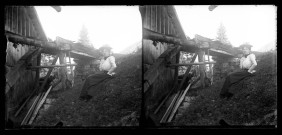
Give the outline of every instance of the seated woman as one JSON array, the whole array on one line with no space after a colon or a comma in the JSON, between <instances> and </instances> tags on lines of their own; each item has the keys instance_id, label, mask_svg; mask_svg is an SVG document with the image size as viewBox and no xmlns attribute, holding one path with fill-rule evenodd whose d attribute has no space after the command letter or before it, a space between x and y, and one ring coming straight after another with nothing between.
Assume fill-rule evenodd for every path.
<instances>
[{"instance_id":1,"label":"seated woman","mask_svg":"<svg viewBox=\"0 0 282 135\"><path fill-rule=\"evenodd\" d=\"M88 94L88 88L92 86L94 86L98 84L107 80L111 79L114 74L115 74L114 71L116 68L117 67L115 61L115 57L111 55L111 47L107 45L105 45L99 48L103 56L100 61L99 70L101 71L92 75L89 75L86 79L81 91L80 98L82 100L88 101L88 100L92 98L92 96Z\"/></svg>"},{"instance_id":2,"label":"seated woman","mask_svg":"<svg viewBox=\"0 0 282 135\"><path fill-rule=\"evenodd\" d=\"M240 59L240 67L241 71L235 72L232 73L227 76L223 86L220 93L220 98L230 98L234 95L233 94L229 92L229 87L233 84L238 82L247 77L252 75L255 71L254 69L257 65L255 54L251 53L251 49L252 45L244 44L240 46L240 48L242 48L244 56Z\"/></svg>"}]
</instances>

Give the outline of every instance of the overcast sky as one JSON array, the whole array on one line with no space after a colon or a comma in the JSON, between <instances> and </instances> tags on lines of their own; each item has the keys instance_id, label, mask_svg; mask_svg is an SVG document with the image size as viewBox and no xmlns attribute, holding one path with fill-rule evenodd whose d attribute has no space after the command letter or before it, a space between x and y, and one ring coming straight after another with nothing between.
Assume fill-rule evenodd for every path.
<instances>
[{"instance_id":1,"label":"overcast sky","mask_svg":"<svg viewBox=\"0 0 282 135\"><path fill-rule=\"evenodd\" d=\"M57 36L74 41L77 41L79 37L79 33L81 29L83 24L85 25L88 30L90 40L93 44L95 48L99 48L102 44L108 44L112 46L115 53L117 53L121 51L127 47L137 42L142 40L142 26L141 17L138 6L61 6L62 10L58 12L50 6L35 6L41 23L46 35L54 41Z\"/></svg>"},{"instance_id":2,"label":"overcast sky","mask_svg":"<svg viewBox=\"0 0 282 135\"><path fill-rule=\"evenodd\" d=\"M215 39L218 27L222 22L226 29L227 38L228 38L232 45L237 47L243 43L248 42L253 45L252 50L256 51L261 49L265 45L271 42L276 43L277 33L277 23L276 19L277 13L277 7L270 5L257 5L259 6L251 5L220 5L212 11L208 10L209 5L202 5L198 6L175 6L179 19L186 35L187 35L191 38L194 38L194 35L197 34L213 39Z\"/></svg>"},{"instance_id":3,"label":"overcast sky","mask_svg":"<svg viewBox=\"0 0 282 135\"><path fill-rule=\"evenodd\" d=\"M119 52L142 39L142 26L141 17L138 6L61 6L62 10L61 12L56 12L51 6L35 6L44 30L47 36L54 40L56 36L75 41L78 41L78 36L83 24L88 28L90 41L93 43L95 48L99 48L102 44L108 44L112 46L115 53ZM180 22L184 30L185 34L192 38L197 34L213 39L215 39L218 28L221 22L225 26L227 37L233 46L238 46L243 43L248 42L254 46L252 49L256 51L259 50L267 44L272 42L276 43L277 28L276 13L277 9L275 6L269 5L260 5L256 6L252 5L238 5L234 6L230 5L220 5L212 11L208 10L209 5L195 5L193 6L175 6Z\"/></svg>"}]
</instances>

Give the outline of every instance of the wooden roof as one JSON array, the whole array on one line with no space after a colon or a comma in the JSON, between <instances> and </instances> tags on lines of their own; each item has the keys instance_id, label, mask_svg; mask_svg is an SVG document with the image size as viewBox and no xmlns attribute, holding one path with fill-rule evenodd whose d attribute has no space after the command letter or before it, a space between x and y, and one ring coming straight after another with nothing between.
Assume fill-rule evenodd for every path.
<instances>
[{"instance_id":1,"label":"wooden roof","mask_svg":"<svg viewBox=\"0 0 282 135\"><path fill-rule=\"evenodd\" d=\"M5 31L9 31L9 32L17 34L23 36L31 38L33 38L44 41L47 41L47 38L42 27L36 11L33 6L5 6Z\"/></svg>"},{"instance_id":2,"label":"wooden roof","mask_svg":"<svg viewBox=\"0 0 282 135\"><path fill-rule=\"evenodd\" d=\"M71 57L78 58L94 59L98 57L99 52L93 48L90 48L78 43L73 43L72 41L58 37L55 42L49 42L41 24L40 20L34 6L6 6L5 9L5 33L9 41L16 43L24 44L44 48L43 53L51 54L56 55L59 51L63 50L67 50L66 48L70 49ZM61 11L61 8L57 6L53 6L53 8L57 11Z\"/></svg>"},{"instance_id":3,"label":"wooden roof","mask_svg":"<svg viewBox=\"0 0 282 135\"><path fill-rule=\"evenodd\" d=\"M180 22L175 9L173 6L161 6L162 10L158 11L159 10L151 10L149 14L154 15L156 16L149 16L149 18L144 18L143 23L148 20L151 21L151 26L145 26L144 25L143 32L143 38L146 39L150 39L156 41L165 42L174 44L182 46L182 50L184 51L196 53L199 49L204 48L211 48L210 53L210 55L221 56L233 57L234 55L231 50L234 48L228 48L228 46L224 45L217 41L213 41L213 40L196 34L194 39L191 39L187 38L183 29ZM159 31L158 26L158 21L161 20L169 20L173 25L172 27L174 28L171 33L167 33L166 31ZM147 11L149 7L140 7L140 12L144 14L146 14ZM157 22L157 24L153 25L152 24L152 22ZM151 27L156 25L156 29ZM162 22L159 23L162 24Z\"/></svg>"}]
</instances>

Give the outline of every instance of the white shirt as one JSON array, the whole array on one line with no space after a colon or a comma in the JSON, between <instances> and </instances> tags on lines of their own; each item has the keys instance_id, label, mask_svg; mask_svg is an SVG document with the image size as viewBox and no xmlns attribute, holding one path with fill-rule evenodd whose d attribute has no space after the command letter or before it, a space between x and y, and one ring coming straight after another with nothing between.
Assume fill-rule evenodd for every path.
<instances>
[{"instance_id":1,"label":"white shirt","mask_svg":"<svg viewBox=\"0 0 282 135\"><path fill-rule=\"evenodd\" d=\"M116 67L115 58L114 56L109 56L106 60L102 59L100 62L100 70L102 70L109 71L112 67Z\"/></svg>"},{"instance_id":2,"label":"white shirt","mask_svg":"<svg viewBox=\"0 0 282 135\"><path fill-rule=\"evenodd\" d=\"M254 54L249 54L246 58L244 57L243 56L240 60L240 67L241 65L243 69L246 68L244 69L248 69L254 64L258 64L256 62L256 58Z\"/></svg>"}]
</instances>

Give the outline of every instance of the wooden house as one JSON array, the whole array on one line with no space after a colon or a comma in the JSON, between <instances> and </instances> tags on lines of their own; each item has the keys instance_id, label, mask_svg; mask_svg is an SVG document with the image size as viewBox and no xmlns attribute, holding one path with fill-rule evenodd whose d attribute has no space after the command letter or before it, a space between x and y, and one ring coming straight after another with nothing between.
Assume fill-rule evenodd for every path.
<instances>
[{"instance_id":1,"label":"wooden house","mask_svg":"<svg viewBox=\"0 0 282 135\"><path fill-rule=\"evenodd\" d=\"M47 38L42 27L36 11L33 6L5 6L5 14L4 14L6 46L6 64L5 62L6 72L5 76L6 80L5 94L6 102L6 120L13 117L17 121L22 121L23 117L16 117L19 112L28 113L24 111L20 111L25 107L29 109L30 105L26 107L27 102L33 97L42 93L43 88L54 67L61 67L61 77L60 75L61 82L65 82L67 80L66 75L67 73L66 66L76 66L73 64L66 64L66 56L82 60L88 62L98 57L98 52L92 48L88 48L79 44L74 43L70 41L59 37L53 42L48 42ZM56 56L52 64L44 67L40 65L41 53L50 54ZM39 86L39 68L48 68L49 70L46 76L45 75L43 86ZM61 8L57 6L52 6L57 12L61 12ZM60 61L60 65L55 65L58 58Z\"/></svg>"},{"instance_id":2,"label":"wooden house","mask_svg":"<svg viewBox=\"0 0 282 135\"><path fill-rule=\"evenodd\" d=\"M32 66L40 65L40 61L39 52L31 58L26 58L28 55L28 53L32 53L34 50L40 48L35 46L31 46L27 44L21 43L15 43L11 41L7 37L6 45L7 43L6 54L6 61L5 65L6 69L6 95L8 108L13 110L16 109L23 100L27 98L34 89L36 81L39 77L39 71L26 70L24 69L22 70L15 69L17 65L20 61L20 59L33 59L28 64ZM36 12L34 8L29 6L5 6L5 33L12 33L20 36L27 37L47 42L47 38L39 21ZM7 76L9 72L13 71L18 70L18 75L11 75L11 77Z\"/></svg>"},{"instance_id":3,"label":"wooden house","mask_svg":"<svg viewBox=\"0 0 282 135\"><path fill-rule=\"evenodd\" d=\"M161 107L171 97L171 93L176 93L184 83L188 75L192 65L200 65L200 79L204 88L205 68L205 64L212 64L205 60L205 54L221 57L223 56L230 58L235 57L232 53L220 48L221 44L210 39L198 35L197 34L193 40L186 36L177 15L175 8L172 6L155 5L153 6L140 6L139 8L142 18L142 22L143 38L142 42L143 52L143 68L144 78L143 82L144 110L145 110L144 114L147 121L151 120L156 124L163 123L161 122L168 118L161 117L167 114L168 110L166 107ZM180 64L179 61L180 51L194 53L191 63L185 64ZM178 66L188 66L184 77L180 84L178 84ZM198 54L199 63L193 63Z\"/></svg>"}]
</instances>

